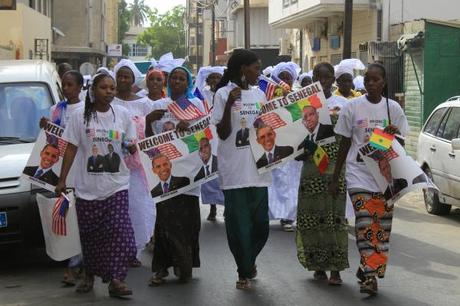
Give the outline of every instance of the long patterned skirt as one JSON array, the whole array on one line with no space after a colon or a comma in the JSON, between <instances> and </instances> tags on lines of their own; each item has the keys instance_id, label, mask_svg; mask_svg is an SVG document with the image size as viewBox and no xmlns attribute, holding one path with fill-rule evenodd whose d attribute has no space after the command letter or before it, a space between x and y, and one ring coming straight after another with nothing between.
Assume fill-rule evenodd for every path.
<instances>
[{"instance_id":1,"label":"long patterned skirt","mask_svg":"<svg viewBox=\"0 0 460 306\"><path fill-rule=\"evenodd\" d=\"M136 251L134 235L128 211L128 191L124 190L116 193L110 197L104 200L94 200L90 201L78 198L76 201L76 208L78 220L83 257L83 261L86 271L92 274L101 277L103 282L108 282L114 279L117 279L122 281L126 278L129 262L135 257Z\"/></svg>"},{"instance_id":2,"label":"long patterned skirt","mask_svg":"<svg viewBox=\"0 0 460 306\"><path fill-rule=\"evenodd\" d=\"M393 213L393 206L387 206L386 202L382 193L373 193L365 190L357 189L350 189L349 191L356 215L355 228L356 240L361 259L360 262L360 268L366 278L376 276L380 278L384 277L388 260L389 246L389 240L391 232Z\"/></svg>"},{"instance_id":3,"label":"long patterned skirt","mask_svg":"<svg viewBox=\"0 0 460 306\"><path fill-rule=\"evenodd\" d=\"M322 147L327 152L330 161L327 170L322 174L320 174L315 164L309 159L304 162L301 175L298 197L297 226L296 240L298 260L306 269L313 271L341 271L349 267L348 258L348 247L347 226L345 220L346 192L345 180L343 176L340 177L340 192L337 198L333 198L328 191L328 186L331 181L335 163L335 157L337 153L337 144L333 144Z\"/></svg>"}]
</instances>

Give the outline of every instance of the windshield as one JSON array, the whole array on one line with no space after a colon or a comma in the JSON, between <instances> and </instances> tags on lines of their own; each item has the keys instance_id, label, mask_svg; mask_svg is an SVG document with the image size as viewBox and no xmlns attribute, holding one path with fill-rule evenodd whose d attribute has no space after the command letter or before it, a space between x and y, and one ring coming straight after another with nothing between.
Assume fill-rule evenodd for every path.
<instances>
[{"instance_id":1,"label":"windshield","mask_svg":"<svg viewBox=\"0 0 460 306\"><path fill-rule=\"evenodd\" d=\"M53 103L47 85L40 83L2 83L0 87L0 145L5 144L28 142L34 142L39 134L39 119L42 117L49 117L49 110Z\"/></svg>"}]
</instances>

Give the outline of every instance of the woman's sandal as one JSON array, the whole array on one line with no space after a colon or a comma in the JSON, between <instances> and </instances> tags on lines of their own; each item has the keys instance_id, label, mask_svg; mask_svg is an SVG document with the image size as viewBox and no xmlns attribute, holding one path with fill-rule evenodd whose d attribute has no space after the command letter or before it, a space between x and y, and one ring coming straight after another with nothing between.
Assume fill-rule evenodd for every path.
<instances>
[{"instance_id":1,"label":"woman's sandal","mask_svg":"<svg viewBox=\"0 0 460 306\"><path fill-rule=\"evenodd\" d=\"M340 285L344 282L343 281L340 276L340 274L339 272L333 273L335 272L331 272L331 275L328 281L328 284L334 286Z\"/></svg>"},{"instance_id":2,"label":"woman's sandal","mask_svg":"<svg viewBox=\"0 0 460 306\"><path fill-rule=\"evenodd\" d=\"M128 296L133 294L132 290L123 282L118 280L112 280L109 285L108 287L109 295L112 297L121 297Z\"/></svg>"},{"instance_id":3,"label":"woman's sandal","mask_svg":"<svg viewBox=\"0 0 460 306\"><path fill-rule=\"evenodd\" d=\"M236 289L245 290L247 290L251 288L251 284L249 279L244 278L240 278L236 283Z\"/></svg>"},{"instance_id":4,"label":"woman's sandal","mask_svg":"<svg viewBox=\"0 0 460 306\"><path fill-rule=\"evenodd\" d=\"M61 282L65 287L72 287L76 285L76 279L73 274L71 270L69 269L64 272L63 280L62 278Z\"/></svg>"},{"instance_id":5,"label":"woman's sandal","mask_svg":"<svg viewBox=\"0 0 460 306\"><path fill-rule=\"evenodd\" d=\"M148 286L152 287L156 287L161 285L167 281L163 278L166 278L169 274L167 270L166 271L162 271L158 272L150 278L149 283L148 281Z\"/></svg>"},{"instance_id":6,"label":"woman's sandal","mask_svg":"<svg viewBox=\"0 0 460 306\"><path fill-rule=\"evenodd\" d=\"M313 275L313 278L316 280L326 280L328 279L327 275L325 271L315 271Z\"/></svg>"},{"instance_id":7,"label":"woman's sandal","mask_svg":"<svg viewBox=\"0 0 460 306\"><path fill-rule=\"evenodd\" d=\"M76 290L77 293L88 293L92 291L94 286L94 276L86 276L80 283L77 287Z\"/></svg>"},{"instance_id":8,"label":"woman's sandal","mask_svg":"<svg viewBox=\"0 0 460 306\"><path fill-rule=\"evenodd\" d=\"M374 296L377 294L378 290L377 279L374 277L370 277L365 280L365 281L361 283L360 288L360 292L363 293L369 294L370 296Z\"/></svg>"}]
</instances>

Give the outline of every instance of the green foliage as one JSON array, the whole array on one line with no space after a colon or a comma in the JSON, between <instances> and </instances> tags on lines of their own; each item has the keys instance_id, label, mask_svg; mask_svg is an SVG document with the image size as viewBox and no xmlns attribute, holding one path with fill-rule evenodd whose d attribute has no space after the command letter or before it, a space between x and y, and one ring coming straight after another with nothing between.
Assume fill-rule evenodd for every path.
<instances>
[{"instance_id":1,"label":"green foliage","mask_svg":"<svg viewBox=\"0 0 460 306\"><path fill-rule=\"evenodd\" d=\"M144 0L134 0L132 4L131 3L129 7L131 15L130 21L133 25L138 27L142 26L147 18L148 14L149 15L150 11L149 6L145 5Z\"/></svg>"},{"instance_id":2,"label":"green foliage","mask_svg":"<svg viewBox=\"0 0 460 306\"><path fill-rule=\"evenodd\" d=\"M129 29L130 25L130 21L131 15L130 11L128 10L128 6L125 0L121 0L119 3L118 10L118 43L122 43L122 42L125 37L126 33ZM124 44L122 50L123 55L128 55L129 51L129 46L128 46Z\"/></svg>"},{"instance_id":3,"label":"green foliage","mask_svg":"<svg viewBox=\"0 0 460 306\"><path fill-rule=\"evenodd\" d=\"M164 14L159 14L155 8L149 13L149 19L151 24L149 28L144 31L138 38L138 43L152 47L152 52L151 56L157 59L163 54L171 51L174 55L174 57L185 57L185 27L184 22L185 6L179 5Z\"/></svg>"}]
</instances>

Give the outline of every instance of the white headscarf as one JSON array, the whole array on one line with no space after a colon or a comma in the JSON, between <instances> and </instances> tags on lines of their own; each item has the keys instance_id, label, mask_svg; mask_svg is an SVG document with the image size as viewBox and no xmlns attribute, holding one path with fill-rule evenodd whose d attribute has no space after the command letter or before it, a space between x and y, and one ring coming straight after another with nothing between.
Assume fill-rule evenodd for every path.
<instances>
[{"instance_id":1,"label":"white headscarf","mask_svg":"<svg viewBox=\"0 0 460 306\"><path fill-rule=\"evenodd\" d=\"M312 78L313 76L313 70L310 70L310 71L303 73L298 77L299 83L302 83L302 81L305 77L309 77Z\"/></svg>"},{"instance_id":2,"label":"white headscarf","mask_svg":"<svg viewBox=\"0 0 460 306\"><path fill-rule=\"evenodd\" d=\"M354 74L354 70L363 70L365 69L365 65L361 62L361 60L353 58L354 59L345 59L340 62L336 67L335 72L335 78L337 79L344 74L350 74L353 78Z\"/></svg>"},{"instance_id":3,"label":"white headscarf","mask_svg":"<svg viewBox=\"0 0 460 306\"><path fill-rule=\"evenodd\" d=\"M271 75L272 72L274 67L273 66L269 66L265 68L262 72L262 73L264 76L268 76Z\"/></svg>"},{"instance_id":4,"label":"white headscarf","mask_svg":"<svg viewBox=\"0 0 460 306\"><path fill-rule=\"evenodd\" d=\"M113 79L114 77L114 75L112 71L111 71L106 67L99 67L96 72L96 74L103 73L109 74Z\"/></svg>"},{"instance_id":5,"label":"white headscarf","mask_svg":"<svg viewBox=\"0 0 460 306\"><path fill-rule=\"evenodd\" d=\"M200 68L198 73L196 77L196 87L202 92L206 85L206 79L207 79L209 75L216 73L222 75L223 75L224 71L227 68L224 66L207 66Z\"/></svg>"},{"instance_id":6,"label":"white headscarf","mask_svg":"<svg viewBox=\"0 0 460 306\"><path fill-rule=\"evenodd\" d=\"M354 78L353 83L355 87L355 90L363 90L365 89L364 82L364 77L360 75L358 75L358 76Z\"/></svg>"},{"instance_id":7,"label":"white headscarf","mask_svg":"<svg viewBox=\"0 0 460 306\"><path fill-rule=\"evenodd\" d=\"M271 75L278 77L280 73L284 72L288 72L291 76L294 82L296 80L301 69L296 63L292 62L280 62L274 67L272 72Z\"/></svg>"},{"instance_id":8,"label":"white headscarf","mask_svg":"<svg viewBox=\"0 0 460 306\"><path fill-rule=\"evenodd\" d=\"M154 69L158 66L158 62L153 58L150 59L151 64L149 68L150 70L150 68L154 68Z\"/></svg>"},{"instance_id":9,"label":"white headscarf","mask_svg":"<svg viewBox=\"0 0 460 306\"><path fill-rule=\"evenodd\" d=\"M182 66L185 61L186 60L182 58L178 58L174 59L172 52L168 52L160 57L155 68L167 73L170 73L173 69L177 67Z\"/></svg>"},{"instance_id":10,"label":"white headscarf","mask_svg":"<svg viewBox=\"0 0 460 306\"><path fill-rule=\"evenodd\" d=\"M134 83L138 83L137 82L142 80L142 74L136 66L133 61L132 61L128 59L122 59L121 61L116 64L114 68L114 72L113 72L116 79L116 77L117 73L120 68L125 67L129 68L133 73L134 77Z\"/></svg>"}]
</instances>

